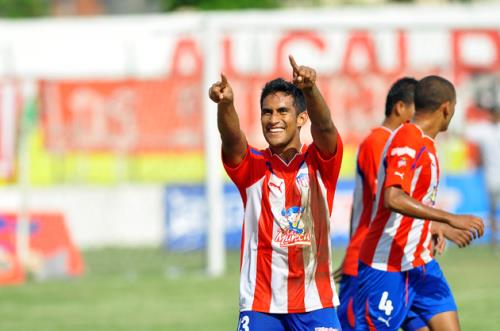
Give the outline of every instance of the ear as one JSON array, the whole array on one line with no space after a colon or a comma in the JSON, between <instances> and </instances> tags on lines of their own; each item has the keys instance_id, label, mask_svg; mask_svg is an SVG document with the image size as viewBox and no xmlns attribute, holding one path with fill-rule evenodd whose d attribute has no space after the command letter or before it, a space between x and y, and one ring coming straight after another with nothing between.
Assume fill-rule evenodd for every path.
<instances>
[{"instance_id":1,"label":"ear","mask_svg":"<svg viewBox=\"0 0 500 331\"><path fill-rule=\"evenodd\" d=\"M405 105L402 101L397 101L393 108L393 111L392 111L396 116L400 117L404 113Z\"/></svg>"},{"instance_id":2,"label":"ear","mask_svg":"<svg viewBox=\"0 0 500 331\"><path fill-rule=\"evenodd\" d=\"M306 124L308 120L308 115L307 111L302 111L297 117L297 126L300 128Z\"/></svg>"},{"instance_id":3,"label":"ear","mask_svg":"<svg viewBox=\"0 0 500 331\"><path fill-rule=\"evenodd\" d=\"M443 116L446 120L451 114L451 103L450 101L446 101L442 103L440 107L443 114Z\"/></svg>"}]
</instances>

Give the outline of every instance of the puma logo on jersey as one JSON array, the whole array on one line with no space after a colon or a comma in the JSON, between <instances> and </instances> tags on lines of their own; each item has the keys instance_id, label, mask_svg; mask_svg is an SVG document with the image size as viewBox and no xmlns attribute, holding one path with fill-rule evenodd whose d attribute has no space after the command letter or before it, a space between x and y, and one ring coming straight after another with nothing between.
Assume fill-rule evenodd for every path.
<instances>
[{"instance_id":1,"label":"puma logo on jersey","mask_svg":"<svg viewBox=\"0 0 500 331\"><path fill-rule=\"evenodd\" d=\"M272 187L273 187L277 188L280 192L281 193L282 193L281 186L282 186L284 182L280 182L280 184L278 185L273 182L269 182L269 186Z\"/></svg>"},{"instance_id":2,"label":"puma logo on jersey","mask_svg":"<svg viewBox=\"0 0 500 331\"><path fill-rule=\"evenodd\" d=\"M398 176L402 179L403 179L404 175L403 173L399 172L398 173L397 171L393 173Z\"/></svg>"}]
</instances>

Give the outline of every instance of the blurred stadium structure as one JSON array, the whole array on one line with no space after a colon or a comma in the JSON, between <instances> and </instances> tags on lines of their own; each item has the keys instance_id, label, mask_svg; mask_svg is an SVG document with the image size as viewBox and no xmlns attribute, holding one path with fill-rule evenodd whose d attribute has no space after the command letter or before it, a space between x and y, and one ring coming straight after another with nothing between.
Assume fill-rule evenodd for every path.
<instances>
[{"instance_id":1,"label":"blurred stadium structure","mask_svg":"<svg viewBox=\"0 0 500 331\"><path fill-rule=\"evenodd\" d=\"M17 212L23 226L19 228L20 255L32 230L27 222L29 211L62 212L75 245L82 249L109 246L163 246L173 251L205 248L208 224L214 224L210 270L214 275L223 271L223 241L219 239L225 226L225 242L229 248L239 248L242 209L238 193L232 185L221 186L223 181L214 106L206 96L209 84L217 80L220 71L226 74L236 93L236 102L243 128L252 144L265 147L260 129L258 97L264 82L276 76L290 77L287 54L294 54L297 60L318 69L320 83L346 145L341 177L335 201L333 237L337 244L346 243L355 153L359 140L382 119L386 91L394 80L404 75L419 77L433 73L450 78L458 88L458 108L451 132L442 139L440 152L445 184L439 195L441 205L450 210L487 215L487 201L481 172L476 170L473 150L461 135L468 123L485 120L489 114L481 108L488 97L478 97L478 88L486 78L498 82L489 98L499 97L498 87L500 68L500 5L489 5L420 7L340 8L325 10L296 10L200 13L192 12L158 15L0 21L0 174L2 181L0 192L0 213ZM4 250L12 253L16 248L3 246Z\"/></svg>"}]
</instances>

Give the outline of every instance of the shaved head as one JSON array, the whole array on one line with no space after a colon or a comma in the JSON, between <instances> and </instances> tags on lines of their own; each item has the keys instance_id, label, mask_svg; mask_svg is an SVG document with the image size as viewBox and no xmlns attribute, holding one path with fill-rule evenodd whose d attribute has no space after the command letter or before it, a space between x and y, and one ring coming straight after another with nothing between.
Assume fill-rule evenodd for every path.
<instances>
[{"instance_id":1,"label":"shaved head","mask_svg":"<svg viewBox=\"0 0 500 331\"><path fill-rule=\"evenodd\" d=\"M417 84L415 90L415 96L414 100L415 104L415 109L416 113L425 111L432 112L436 110L445 102L452 102L456 101L456 94L455 89L452 83L442 77L432 75L434 76L428 76L420 80Z\"/></svg>"}]
</instances>

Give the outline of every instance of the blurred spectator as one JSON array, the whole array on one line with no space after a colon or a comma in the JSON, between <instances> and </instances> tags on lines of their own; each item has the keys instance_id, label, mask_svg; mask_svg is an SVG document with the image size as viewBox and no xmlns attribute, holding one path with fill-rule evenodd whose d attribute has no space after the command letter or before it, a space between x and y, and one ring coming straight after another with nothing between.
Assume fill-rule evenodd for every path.
<instances>
[{"instance_id":1,"label":"blurred spectator","mask_svg":"<svg viewBox=\"0 0 500 331\"><path fill-rule=\"evenodd\" d=\"M494 249L497 245L498 238L497 229L497 213L500 202L500 177L497 170L500 169L500 77L493 75L485 75L479 78L474 97L476 105L480 108L487 111L489 120L468 126L466 132L466 137L477 146L479 150L481 166L484 170L486 185L489 197L489 214L491 234L491 244Z\"/></svg>"}]
</instances>

